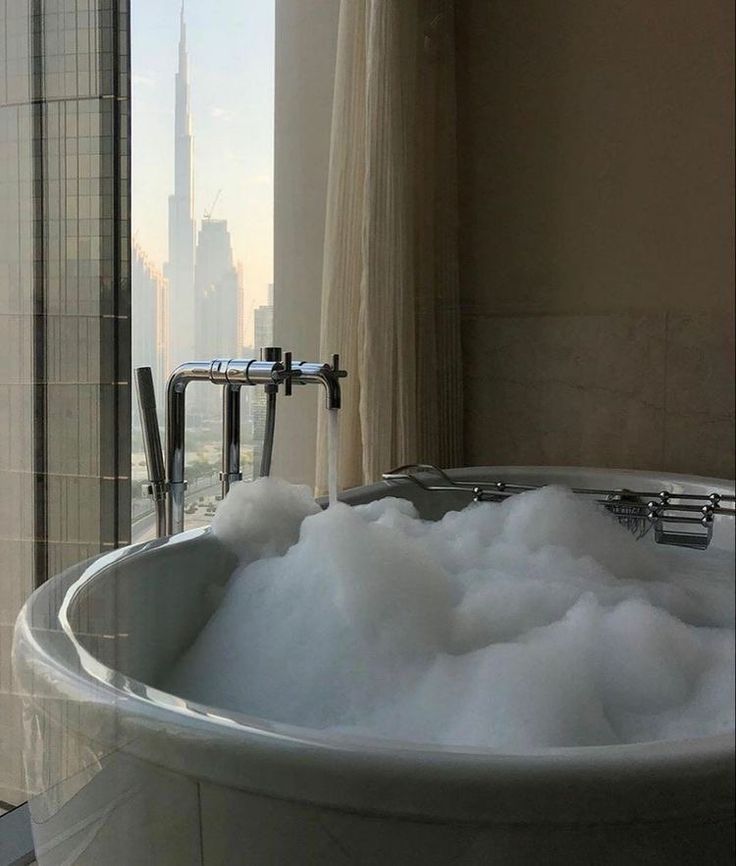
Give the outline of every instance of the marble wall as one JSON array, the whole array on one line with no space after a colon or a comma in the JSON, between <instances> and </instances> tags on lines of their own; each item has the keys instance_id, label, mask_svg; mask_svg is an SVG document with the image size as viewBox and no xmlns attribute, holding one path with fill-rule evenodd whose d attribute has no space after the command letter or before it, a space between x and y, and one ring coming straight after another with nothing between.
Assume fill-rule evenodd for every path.
<instances>
[{"instance_id":1,"label":"marble wall","mask_svg":"<svg viewBox=\"0 0 736 866\"><path fill-rule=\"evenodd\" d=\"M733 163L733 4L725 0L703 2L568 0L563 4L532 0L517 5L500 0L466 0L457 14L460 190L460 250L466 397L466 464L539 464L615 466L734 477Z\"/></svg>"},{"instance_id":2,"label":"marble wall","mask_svg":"<svg viewBox=\"0 0 736 866\"><path fill-rule=\"evenodd\" d=\"M730 322L713 314L612 314L593 315L488 316L468 314L463 321L464 356L468 386L466 392L466 457L470 464L584 465L674 471L733 478L734 461L733 366L733 332Z\"/></svg>"}]
</instances>

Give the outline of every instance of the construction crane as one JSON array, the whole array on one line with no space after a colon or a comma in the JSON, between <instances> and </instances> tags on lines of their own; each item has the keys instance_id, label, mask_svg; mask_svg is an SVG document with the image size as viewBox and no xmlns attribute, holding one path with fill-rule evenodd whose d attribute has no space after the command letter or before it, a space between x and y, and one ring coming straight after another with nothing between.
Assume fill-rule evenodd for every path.
<instances>
[{"instance_id":1,"label":"construction crane","mask_svg":"<svg viewBox=\"0 0 736 866\"><path fill-rule=\"evenodd\" d=\"M210 220L214 211L216 205L219 199L222 189L220 188L217 192L212 204L209 209L204 211L203 218L205 220Z\"/></svg>"}]
</instances>

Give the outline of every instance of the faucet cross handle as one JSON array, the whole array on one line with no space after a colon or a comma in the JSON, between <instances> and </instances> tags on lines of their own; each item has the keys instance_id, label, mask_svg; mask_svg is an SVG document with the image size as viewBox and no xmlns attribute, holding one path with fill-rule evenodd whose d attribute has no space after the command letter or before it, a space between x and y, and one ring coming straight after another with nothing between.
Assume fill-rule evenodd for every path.
<instances>
[{"instance_id":1,"label":"faucet cross handle","mask_svg":"<svg viewBox=\"0 0 736 866\"><path fill-rule=\"evenodd\" d=\"M340 358L339 354L333 354L331 368L334 376L338 378L343 378L348 375L346 370L340 369Z\"/></svg>"},{"instance_id":2,"label":"faucet cross handle","mask_svg":"<svg viewBox=\"0 0 736 866\"><path fill-rule=\"evenodd\" d=\"M292 353L288 352L284 353L282 362L282 349L279 347L264 347L260 349L260 361L279 365L275 375L276 385L283 383L286 396L290 396L292 392L292 380L301 376L301 370L293 368Z\"/></svg>"},{"instance_id":3,"label":"faucet cross handle","mask_svg":"<svg viewBox=\"0 0 736 866\"><path fill-rule=\"evenodd\" d=\"M292 363L292 352L285 352L284 371L284 386L285 396L292 396L292 378L295 374L298 376L300 371L293 370Z\"/></svg>"}]
</instances>

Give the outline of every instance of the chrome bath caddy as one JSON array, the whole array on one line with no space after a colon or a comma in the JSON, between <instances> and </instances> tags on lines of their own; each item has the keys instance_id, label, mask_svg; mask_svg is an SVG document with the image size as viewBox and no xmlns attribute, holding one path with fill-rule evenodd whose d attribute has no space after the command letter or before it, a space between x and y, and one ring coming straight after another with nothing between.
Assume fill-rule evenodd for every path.
<instances>
[{"instance_id":1,"label":"chrome bath caddy","mask_svg":"<svg viewBox=\"0 0 736 866\"><path fill-rule=\"evenodd\" d=\"M573 488L571 492L592 498L638 538L642 538L653 530L656 543L703 550L710 545L715 517L734 517L736 497L715 492L707 494L680 493L666 490L655 492L621 489ZM514 495L548 486L542 483L517 483L504 480L489 481L457 480L450 477L447 472L431 464L408 464L384 473L382 477L388 485L409 482L428 492L449 492L465 494L473 502L502 502Z\"/></svg>"}]
</instances>

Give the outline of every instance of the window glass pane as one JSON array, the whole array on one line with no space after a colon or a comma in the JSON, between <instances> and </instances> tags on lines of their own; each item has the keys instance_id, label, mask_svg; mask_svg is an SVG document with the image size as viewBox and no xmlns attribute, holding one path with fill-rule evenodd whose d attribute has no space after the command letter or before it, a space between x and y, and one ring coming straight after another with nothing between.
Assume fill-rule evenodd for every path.
<instances>
[{"instance_id":1,"label":"window glass pane","mask_svg":"<svg viewBox=\"0 0 736 866\"><path fill-rule=\"evenodd\" d=\"M223 3L188 2L183 13L179 0L134 3L132 13L132 52L133 121L132 274L133 312L132 365L152 367L161 426L164 420L164 385L169 371L184 361L253 356L259 346L272 344L274 0L229 0ZM196 383L187 390L187 527L209 522L220 489L221 435L221 394L216 386ZM245 478L251 478L258 459L264 414L264 395L246 387L242 390L241 467ZM155 529L151 502L140 490L147 473L137 412L133 424L132 484L134 541L151 537Z\"/></svg>"}]
</instances>

